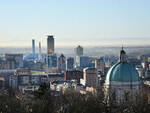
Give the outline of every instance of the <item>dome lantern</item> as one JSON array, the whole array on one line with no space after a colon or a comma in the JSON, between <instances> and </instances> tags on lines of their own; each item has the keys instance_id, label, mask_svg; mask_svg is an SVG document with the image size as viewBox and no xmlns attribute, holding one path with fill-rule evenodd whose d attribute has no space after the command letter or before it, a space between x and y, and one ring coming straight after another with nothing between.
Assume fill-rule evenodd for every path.
<instances>
[{"instance_id":1,"label":"dome lantern","mask_svg":"<svg viewBox=\"0 0 150 113\"><path fill-rule=\"evenodd\" d=\"M123 47L122 45L122 50L120 52L120 62L127 62L127 57L126 53L123 48Z\"/></svg>"}]
</instances>

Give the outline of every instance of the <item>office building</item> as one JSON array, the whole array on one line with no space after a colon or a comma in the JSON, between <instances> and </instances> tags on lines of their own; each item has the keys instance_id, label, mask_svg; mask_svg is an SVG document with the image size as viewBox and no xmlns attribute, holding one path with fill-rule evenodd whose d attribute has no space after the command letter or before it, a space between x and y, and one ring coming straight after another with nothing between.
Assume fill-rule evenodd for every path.
<instances>
[{"instance_id":1,"label":"office building","mask_svg":"<svg viewBox=\"0 0 150 113\"><path fill-rule=\"evenodd\" d=\"M66 64L66 70L72 70L74 66L74 58L70 57L68 59L67 57Z\"/></svg>"},{"instance_id":2,"label":"office building","mask_svg":"<svg viewBox=\"0 0 150 113\"><path fill-rule=\"evenodd\" d=\"M54 39L52 35L49 35L47 39L47 54L50 55L54 55Z\"/></svg>"},{"instance_id":3,"label":"office building","mask_svg":"<svg viewBox=\"0 0 150 113\"><path fill-rule=\"evenodd\" d=\"M14 69L18 68L23 67L23 54L5 54L6 64L6 69Z\"/></svg>"},{"instance_id":4,"label":"office building","mask_svg":"<svg viewBox=\"0 0 150 113\"><path fill-rule=\"evenodd\" d=\"M83 46L82 48L79 44L79 46L75 48L75 56L82 56L83 54Z\"/></svg>"},{"instance_id":5,"label":"office building","mask_svg":"<svg viewBox=\"0 0 150 113\"><path fill-rule=\"evenodd\" d=\"M83 47L81 47L80 45L78 46L74 49L75 53L75 65L76 69L78 67L80 67L80 57L83 56Z\"/></svg>"},{"instance_id":6,"label":"office building","mask_svg":"<svg viewBox=\"0 0 150 113\"><path fill-rule=\"evenodd\" d=\"M57 60L57 57L58 56L54 55L54 39L52 35L49 35L47 39L47 57L48 67L53 67L55 64ZM56 63L56 65L57 65L57 64Z\"/></svg>"},{"instance_id":7,"label":"office building","mask_svg":"<svg viewBox=\"0 0 150 113\"><path fill-rule=\"evenodd\" d=\"M47 63L48 61L48 67L57 67L57 55L55 54L51 55L48 55Z\"/></svg>"},{"instance_id":8,"label":"office building","mask_svg":"<svg viewBox=\"0 0 150 113\"><path fill-rule=\"evenodd\" d=\"M42 53L41 46L41 42L39 42L39 60L41 63L42 59Z\"/></svg>"},{"instance_id":9,"label":"office building","mask_svg":"<svg viewBox=\"0 0 150 113\"><path fill-rule=\"evenodd\" d=\"M76 56L76 68L85 68L90 66L90 60L88 56Z\"/></svg>"},{"instance_id":10,"label":"office building","mask_svg":"<svg viewBox=\"0 0 150 113\"><path fill-rule=\"evenodd\" d=\"M62 53L58 59L58 68L61 70L59 71L63 71L63 73L66 69L66 58Z\"/></svg>"}]
</instances>

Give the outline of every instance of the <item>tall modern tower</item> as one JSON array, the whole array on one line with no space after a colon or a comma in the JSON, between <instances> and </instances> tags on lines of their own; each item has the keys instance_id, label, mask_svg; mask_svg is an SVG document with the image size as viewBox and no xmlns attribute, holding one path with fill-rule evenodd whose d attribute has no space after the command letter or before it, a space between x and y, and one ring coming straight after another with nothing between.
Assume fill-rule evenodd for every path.
<instances>
[{"instance_id":1,"label":"tall modern tower","mask_svg":"<svg viewBox=\"0 0 150 113\"><path fill-rule=\"evenodd\" d=\"M48 67L53 67L53 65L57 59L58 58L54 56L54 40L53 35L49 35L47 39L47 49L48 63Z\"/></svg>"},{"instance_id":2,"label":"tall modern tower","mask_svg":"<svg viewBox=\"0 0 150 113\"><path fill-rule=\"evenodd\" d=\"M41 42L39 42L39 61L43 60L42 59L42 55L41 46Z\"/></svg>"},{"instance_id":3,"label":"tall modern tower","mask_svg":"<svg viewBox=\"0 0 150 113\"><path fill-rule=\"evenodd\" d=\"M80 60L83 55L83 47L81 47L80 45L74 49L75 53L75 67L78 67L80 64Z\"/></svg>"},{"instance_id":4,"label":"tall modern tower","mask_svg":"<svg viewBox=\"0 0 150 113\"><path fill-rule=\"evenodd\" d=\"M47 39L47 54L50 55L54 55L54 40L53 35L49 35Z\"/></svg>"},{"instance_id":5,"label":"tall modern tower","mask_svg":"<svg viewBox=\"0 0 150 113\"><path fill-rule=\"evenodd\" d=\"M75 55L78 56L82 56L83 54L83 46L82 48L79 44L79 46L75 48Z\"/></svg>"},{"instance_id":6,"label":"tall modern tower","mask_svg":"<svg viewBox=\"0 0 150 113\"><path fill-rule=\"evenodd\" d=\"M32 54L35 54L35 41L36 40L32 39Z\"/></svg>"}]
</instances>

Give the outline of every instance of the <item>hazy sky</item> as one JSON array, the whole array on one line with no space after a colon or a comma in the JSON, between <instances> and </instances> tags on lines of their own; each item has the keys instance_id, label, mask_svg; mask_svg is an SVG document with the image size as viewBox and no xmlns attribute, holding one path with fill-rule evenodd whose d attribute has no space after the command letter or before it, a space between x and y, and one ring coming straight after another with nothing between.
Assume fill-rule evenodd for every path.
<instances>
[{"instance_id":1,"label":"hazy sky","mask_svg":"<svg viewBox=\"0 0 150 113\"><path fill-rule=\"evenodd\" d=\"M122 45L122 43L125 45L150 45L150 0L1 0L0 3L0 46L30 46L32 38L36 39L36 42L41 41L42 45L46 46L46 35L51 34L55 35L56 46L74 46L78 45L89 46L114 45Z\"/></svg>"}]
</instances>

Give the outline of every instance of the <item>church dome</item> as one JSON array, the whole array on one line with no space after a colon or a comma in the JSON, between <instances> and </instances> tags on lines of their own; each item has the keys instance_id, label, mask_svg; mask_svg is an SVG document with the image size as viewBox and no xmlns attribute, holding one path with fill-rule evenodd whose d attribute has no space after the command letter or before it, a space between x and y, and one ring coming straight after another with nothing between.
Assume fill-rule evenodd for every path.
<instances>
[{"instance_id":1,"label":"church dome","mask_svg":"<svg viewBox=\"0 0 150 113\"><path fill-rule=\"evenodd\" d=\"M126 53L123 49L122 47L122 50L120 52L120 61L111 67L108 72L106 77L106 81L107 83L111 82L115 82L128 83L139 82L139 75L134 66L133 66L127 62L127 58Z\"/></svg>"},{"instance_id":2,"label":"church dome","mask_svg":"<svg viewBox=\"0 0 150 113\"><path fill-rule=\"evenodd\" d=\"M126 62L120 62L111 67L107 74L106 79L107 82L115 81L118 82L137 82L139 81L139 77L138 73L134 67L130 64Z\"/></svg>"}]
</instances>

